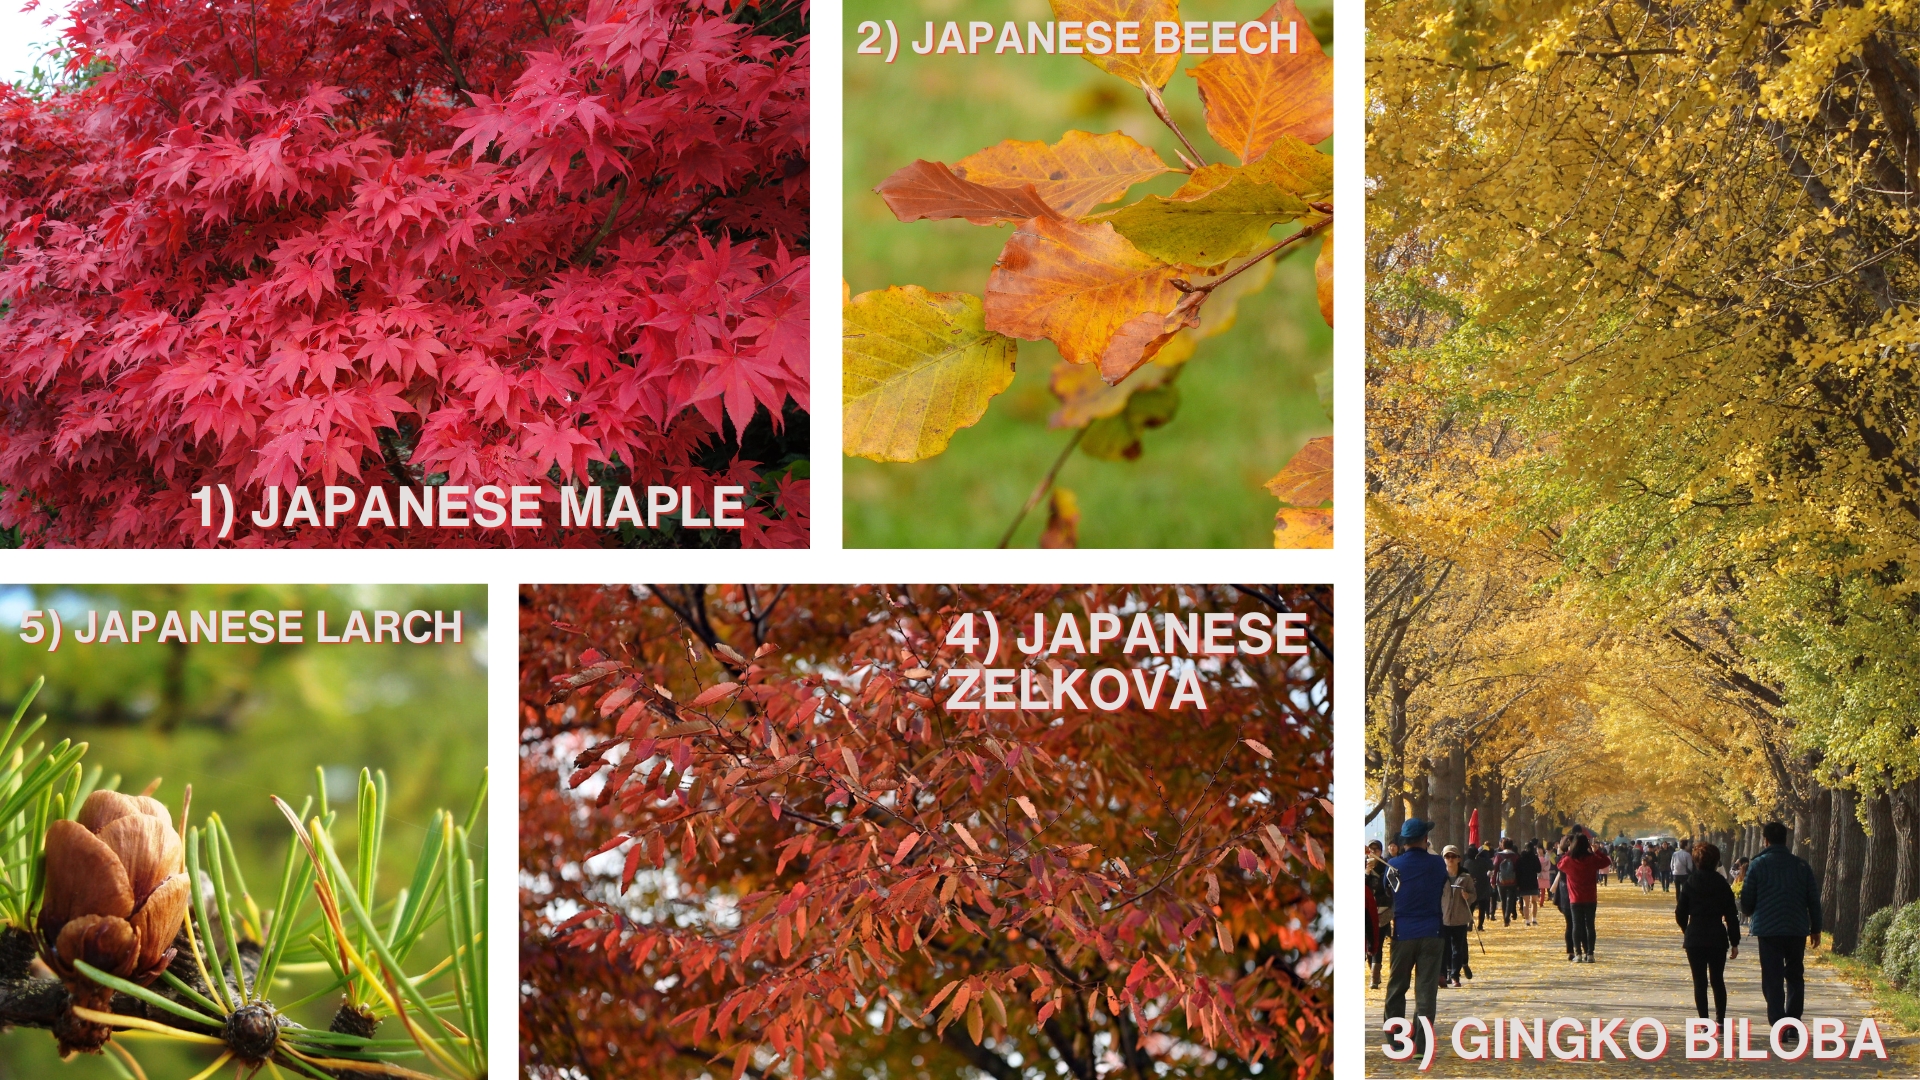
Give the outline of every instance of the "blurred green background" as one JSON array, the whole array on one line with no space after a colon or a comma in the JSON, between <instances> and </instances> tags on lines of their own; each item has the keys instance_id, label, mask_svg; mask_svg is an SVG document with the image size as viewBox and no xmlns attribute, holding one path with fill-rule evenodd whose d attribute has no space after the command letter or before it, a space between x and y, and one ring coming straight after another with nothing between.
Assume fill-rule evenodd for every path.
<instances>
[{"instance_id":1,"label":"blurred green background","mask_svg":"<svg viewBox=\"0 0 1920 1080\"><path fill-rule=\"evenodd\" d=\"M271 905L292 832L268 797L277 794L297 808L316 789L315 768L321 768L341 824L335 829L342 857L352 863L354 794L362 767L388 773L390 808L380 867L383 898L407 883L435 808L466 816L485 768L486 596L485 586L0 586L0 702L9 717L21 694L42 674L48 680L27 716L48 715L37 740L75 739L91 746L81 764L121 775L120 789L136 792L160 777L155 795L178 813L184 786L193 785L192 819L200 823L216 810L226 824L257 902ZM88 609L150 610L301 609L307 645L154 643L78 645L72 635ZM463 644L314 644L314 610L327 610L329 634L337 634L350 609L463 611ZM83 1056L62 1064L48 1032L15 1028L0 1036L0 1078L88 1079L129 1076L112 1056ZM116 1035L141 1063L150 1080L185 1080L210 1063L214 1055L135 1033ZM50 607L61 611L67 632L57 652L19 640L22 612ZM444 932L436 926L408 966L430 965L446 955ZM326 1000L295 1014L302 1023L324 1027L338 1001ZM278 997L290 1001L326 984L299 975ZM484 824L473 839L476 861L485 858Z\"/></svg>"},{"instance_id":2,"label":"blurred green background","mask_svg":"<svg viewBox=\"0 0 1920 1080\"><path fill-rule=\"evenodd\" d=\"M872 188L917 157L950 163L1008 138L1056 143L1069 129L1124 132L1177 166L1178 140L1152 114L1141 93L1076 56L1003 54L917 55L908 42L923 39L925 21L976 20L1025 23L1053 18L1046 0L917 0L911 3L848 0L845 17L845 274L854 294L901 283L979 295L1012 226L984 227L957 221L899 223ZM1311 270L1318 242L1282 260L1268 288L1242 302L1235 328L1203 343L1178 380L1180 411L1169 425L1144 433L1142 457L1132 462L1104 461L1076 451L1057 479L1079 497L1081 547L1268 547L1278 502L1262 487L1308 439L1331 433L1330 404L1322 396L1331 362L1331 334L1318 313ZM844 543L849 547L985 547L994 545L1073 433L1046 427L1056 402L1047 379L1059 356L1051 342L1020 342L1016 379L975 426L958 432L942 456L907 465L844 457ZM1208 138L1195 83L1185 72L1205 57L1183 57L1164 94L1173 117L1210 163L1235 161ZM862 19L894 20L903 40L895 63L853 51ZM1245 21L1260 18L1267 6L1246 0L1186 0L1180 18ZM1330 1L1303 0L1300 10L1332 54ZM1034 546L1046 520L1045 501L1024 521L1011 546ZM1173 191L1184 178L1176 173L1133 188L1126 201Z\"/></svg>"}]
</instances>

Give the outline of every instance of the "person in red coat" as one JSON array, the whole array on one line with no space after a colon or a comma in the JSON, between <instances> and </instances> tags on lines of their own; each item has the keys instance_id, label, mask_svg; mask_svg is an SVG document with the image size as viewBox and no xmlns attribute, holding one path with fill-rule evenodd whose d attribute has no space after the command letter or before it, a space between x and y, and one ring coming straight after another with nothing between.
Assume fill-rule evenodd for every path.
<instances>
[{"instance_id":1,"label":"person in red coat","mask_svg":"<svg viewBox=\"0 0 1920 1080\"><path fill-rule=\"evenodd\" d=\"M1583 831L1577 835L1571 848L1557 863L1557 868L1565 878L1570 912L1572 958L1575 962L1594 963L1595 915L1597 905L1597 877L1601 870L1611 864L1608 856L1595 850L1588 835Z\"/></svg>"}]
</instances>

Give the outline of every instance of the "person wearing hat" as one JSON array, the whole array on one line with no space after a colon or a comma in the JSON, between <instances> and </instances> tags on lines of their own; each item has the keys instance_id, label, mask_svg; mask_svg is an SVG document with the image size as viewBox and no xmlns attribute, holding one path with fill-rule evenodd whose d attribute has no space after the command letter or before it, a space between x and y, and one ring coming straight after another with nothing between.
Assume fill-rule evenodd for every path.
<instances>
[{"instance_id":1,"label":"person wearing hat","mask_svg":"<svg viewBox=\"0 0 1920 1080\"><path fill-rule=\"evenodd\" d=\"M1406 1017L1406 997L1410 984L1414 990L1416 1014L1434 1021L1437 1015L1437 993L1445 960L1445 940L1442 934L1442 899L1450 876L1445 861L1428 850L1427 837L1435 823L1415 817L1405 820L1398 837L1405 850L1390 861L1394 919L1389 978L1385 1002L1385 1018ZM1416 1022L1410 1036L1418 1051L1424 1052L1425 1035Z\"/></svg>"},{"instance_id":2,"label":"person wearing hat","mask_svg":"<svg viewBox=\"0 0 1920 1080\"><path fill-rule=\"evenodd\" d=\"M1444 983L1450 987L1460 988L1463 973L1468 980L1472 978L1468 937L1473 915L1477 905L1477 893L1473 874L1464 868L1460 848L1447 844L1442 853L1447 873L1446 885L1442 899L1442 926L1446 949L1444 964Z\"/></svg>"}]
</instances>

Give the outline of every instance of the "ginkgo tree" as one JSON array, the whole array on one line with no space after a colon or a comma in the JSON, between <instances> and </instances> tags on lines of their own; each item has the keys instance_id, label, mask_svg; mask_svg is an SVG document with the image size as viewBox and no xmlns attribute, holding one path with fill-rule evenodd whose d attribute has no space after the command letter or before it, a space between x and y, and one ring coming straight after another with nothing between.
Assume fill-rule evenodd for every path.
<instances>
[{"instance_id":1,"label":"ginkgo tree","mask_svg":"<svg viewBox=\"0 0 1920 1080\"><path fill-rule=\"evenodd\" d=\"M230 2L79 0L64 35L64 71L33 94L0 82L0 526L28 545L190 546L215 543L194 492L224 484L242 505L263 506L265 490L337 484L365 506L367 487L538 485L549 504L546 530L499 530L460 542L601 544L633 539L597 529L559 529L558 489L596 485L684 485L706 517L715 483L749 488L742 544L806 545L808 47L805 0L690 0L644 5L604 0L465 5L428 0ZM323 531L254 526L242 512L228 542L256 546L446 544L444 533L333 521Z\"/></svg>"},{"instance_id":2,"label":"ginkgo tree","mask_svg":"<svg viewBox=\"0 0 1920 1080\"><path fill-rule=\"evenodd\" d=\"M1330 881L1333 626L1330 589L1273 586L526 587L522 593L522 1064L529 1077L621 1076L946 1077L966 1066L997 1079L1252 1075L1255 1067L1301 1078L1331 1076ZM1196 623L1204 611L1244 619L1301 614L1305 653L1184 657L1105 644L1094 653L1020 657L1011 636L1040 617ZM948 708L953 679L988 661L981 610L997 615L1001 658L1066 671L1111 668L1141 690L1117 710ZM1191 677L1207 708L1168 706L1173 683Z\"/></svg>"},{"instance_id":3,"label":"ginkgo tree","mask_svg":"<svg viewBox=\"0 0 1920 1080\"><path fill-rule=\"evenodd\" d=\"M1053 342L1062 357L1049 382L1060 404L1049 423L1075 433L1021 514L1033 509L1075 447L1096 458L1131 459L1141 455L1141 432L1170 422L1179 406L1176 378L1201 341L1230 327L1239 298L1266 285L1276 259L1319 242L1315 273L1320 311L1332 325L1333 157L1315 148L1332 134L1332 64L1292 0L1279 0L1257 20L1292 32L1293 39L1266 51L1213 54L1187 70L1203 101L1207 134L1235 160L1209 163L1169 112L1162 94L1183 59L1179 52L1083 53L1084 59L1137 90L1181 144L1176 166L1124 132L1067 131L1056 143L1008 140L948 164L920 159L897 170L875 189L899 221L961 219L980 226L1014 226L981 294L937 293L909 283L846 296L843 312L843 452L883 462L917 462L944 452L956 431L979 422L992 398L1012 385L1020 340ZM1273 482L1282 504L1274 525L1276 547L1331 546L1331 449L1318 439ZM1178 21L1177 0L1052 0L1060 19ZM1170 196L1149 194L1110 210L1136 186L1171 172L1187 178ZM1067 536L1058 499L1046 537L1057 543Z\"/></svg>"}]
</instances>

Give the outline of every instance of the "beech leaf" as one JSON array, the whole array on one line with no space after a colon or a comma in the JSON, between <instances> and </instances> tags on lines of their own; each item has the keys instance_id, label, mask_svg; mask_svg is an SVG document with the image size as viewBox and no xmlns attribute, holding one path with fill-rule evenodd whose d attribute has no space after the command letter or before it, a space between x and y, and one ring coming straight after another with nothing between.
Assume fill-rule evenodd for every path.
<instances>
[{"instance_id":1,"label":"beech leaf","mask_svg":"<svg viewBox=\"0 0 1920 1080\"><path fill-rule=\"evenodd\" d=\"M908 835L900 844L892 860L892 864L896 867L900 866L918 842L921 835L916 832Z\"/></svg>"},{"instance_id":2,"label":"beech leaf","mask_svg":"<svg viewBox=\"0 0 1920 1080\"><path fill-rule=\"evenodd\" d=\"M1197 81L1206 113L1206 127L1213 139L1246 163L1258 159L1280 136L1292 136L1313 145L1327 139L1333 131L1332 64L1292 0L1280 0L1258 20L1296 26L1297 52L1232 53L1213 56L1188 71Z\"/></svg>"},{"instance_id":3,"label":"beech leaf","mask_svg":"<svg viewBox=\"0 0 1920 1080\"><path fill-rule=\"evenodd\" d=\"M1029 183L1018 187L991 187L958 177L945 163L918 160L894 172L875 189L901 222L963 218L975 224L995 224L1037 217L1058 216Z\"/></svg>"},{"instance_id":4,"label":"beech leaf","mask_svg":"<svg viewBox=\"0 0 1920 1080\"><path fill-rule=\"evenodd\" d=\"M1144 35L1151 35L1155 22L1178 22L1179 14L1177 0L1050 0L1057 21L1079 21L1083 25L1102 20L1110 26L1122 21L1136 22ZM1151 39L1140 42L1138 54L1123 54L1113 50L1103 55L1083 51L1082 56L1096 67L1133 85L1145 82L1156 88L1164 87L1178 65L1179 54L1175 52L1161 54L1154 52Z\"/></svg>"},{"instance_id":5,"label":"beech leaf","mask_svg":"<svg viewBox=\"0 0 1920 1080\"><path fill-rule=\"evenodd\" d=\"M1189 181L1169 197L1150 195L1136 203L1092 218L1108 222L1142 252L1168 262L1200 267L1214 267L1247 253L1263 243L1272 227L1313 212L1303 198L1234 166L1210 165L1196 171Z\"/></svg>"},{"instance_id":6,"label":"beech leaf","mask_svg":"<svg viewBox=\"0 0 1920 1080\"><path fill-rule=\"evenodd\" d=\"M1182 275L1180 269L1141 252L1106 223L1085 224L1060 220L1036 219L1023 223L1007 242L990 275L984 301L985 328L1025 340L1051 339L1068 362L1097 365L1108 382L1116 382L1148 360L1180 326L1164 326L1183 295L1171 282Z\"/></svg>"},{"instance_id":7,"label":"beech leaf","mask_svg":"<svg viewBox=\"0 0 1920 1080\"><path fill-rule=\"evenodd\" d=\"M1039 817L1034 806L1026 796L1017 796L1014 801L1028 818L1038 825Z\"/></svg>"},{"instance_id":8,"label":"beech leaf","mask_svg":"<svg viewBox=\"0 0 1920 1080\"><path fill-rule=\"evenodd\" d=\"M1262 757L1271 760L1273 757L1271 750L1261 742L1249 738L1241 740Z\"/></svg>"},{"instance_id":9,"label":"beech leaf","mask_svg":"<svg viewBox=\"0 0 1920 1080\"><path fill-rule=\"evenodd\" d=\"M1055 485L1050 495L1048 520L1039 539L1038 546L1044 549L1073 549L1078 547L1078 526L1081 516L1077 498L1071 490Z\"/></svg>"},{"instance_id":10,"label":"beech leaf","mask_svg":"<svg viewBox=\"0 0 1920 1080\"><path fill-rule=\"evenodd\" d=\"M1170 171L1156 153L1119 131L1098 135L1070 129L1060 141L1051 145L1037 141L1007 140L963 158L951 168L956 177L992 188L1031 188L1050 207L1065 217L1080 218L1098 205L1118 199L1133 185Z\"/></svg>"},{"instance_id":11,"label":"beech leaf","mask_svg":"<svg viewBox=\"0 0 1920 1080\"><path fill-rule=\"evenodd\" d=\"M1013 380L1017 343L984 327L981 299L963 293L932 293L911 284L860 294L845 306L843 338L843 449L847 454L882 461L914 462L942 453L956 430L978 423L992 397L1005 390Z\"/></svg>"},{"instance_id":12,"label":"beech leaf","mask_svg":"<svg viewBox=\"0 0 1920 1080\"><path fill-rule=\"evenodd\" d=\"M1117 415L1125 410L1134 392L1155 388L1171 380L1176 369L1157 362L1143 365L1118 383L1109 385L1092 366L1060 361L1050 373L1049 386L1062 405L1049 416L1049 428L1077 428L1104 417Z\"/></svg>"},{"instance_id":13,"label":"beech leaf","mask_svg":"<svg viewBox=\"0 0 1920 1080\"><path fill-rule=\"evenodd\" d=\"M1331 548L1333 544L1333 511L1329 509L1282 507L1276 515L1274 533L1276 548Z\"/></svg>"},{"instance_id":14,"label":"beech leaf","mask_svg":"<svg viewBox=\"0 0 1920 1080\"><path fill-rule=\"evenodd\" d=\"M968 848L978 855L984 854L972 835L963 824L956 821L951 823L955 831L961 838Z\"/></svg>"},{"instance_id":15,"label":"beech leaf","mask_svg":"<svg viewBox=\"0 0 1920 1080\"><path fill-rule=\"evenodd\" d=\"M1323 319L1330 328L1334 325L1333 303L1334 295L1334 251L1333 228L1329 227L1323 232L1321 249L1315 261L1314 268L1317 300Z\"/></svg>"},{"instance_id":16,"label":"beech leaf","mask_svg":"<svg viewBox=\"0 0 1920 1080\"><path fill-rule=\"evenodd\" d=\"M1332 436L1310 439L1266 485L1268 491L1283 502L1298 507L1316 507L1333 499L1333 475Z\"/></svg>"}]
</instances>

